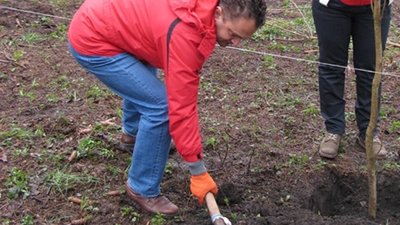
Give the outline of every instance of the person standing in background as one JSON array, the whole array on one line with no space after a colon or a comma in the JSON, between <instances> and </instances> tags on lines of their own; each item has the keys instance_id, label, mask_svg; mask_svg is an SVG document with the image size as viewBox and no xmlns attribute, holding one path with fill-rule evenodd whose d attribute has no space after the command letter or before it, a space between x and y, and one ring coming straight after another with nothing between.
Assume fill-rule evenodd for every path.
<instances>
[{"instance_id":1,"label":"person standing in background","mask_svg":"<svg viewBox=\"0 0 400 225\"><path fill-rule=\"evenodd\" d=\"M357 125L359 130L357 138L357 142L361 147L365 149L365 143L366 131L370 120L372 84L374 73L365 71L375 71L375 59L374 22L371 4L372 0L313 0L312 5L312 11L318 39L319 51L319 84L320 104L321 114L325 121L326 132L325 136L320 144L319 153L321 157L333 159L338 155L338 151L341 139L345 132L345 104L344 95L345 69L348 63L348 56L350 40L352 40L353 52L353 61L355 69L356 79L356 91L357 97L355 105L355 112ZM388 35L391 18L391 4L393 0L382 0L383 15L382 18L382 44L384 49ZM379 137L379 129L374 129L373 150L377 157L384 157L388 153ZM380 105L380 96L381 88L379 88L379 107ZM339 65L340 67L335 67L329 65Z\"/></svg>"}]
</instances>

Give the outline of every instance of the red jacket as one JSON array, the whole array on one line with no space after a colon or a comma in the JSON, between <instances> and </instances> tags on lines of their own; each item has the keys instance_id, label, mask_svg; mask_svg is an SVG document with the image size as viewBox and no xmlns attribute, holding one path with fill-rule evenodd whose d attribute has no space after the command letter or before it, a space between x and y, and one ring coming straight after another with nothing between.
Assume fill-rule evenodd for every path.
<instances>
[{"instance_id":1,"label":"red jacket","mask_svg":"<svg viewBox=\"0 0 400 225\"><path fill-rule=\"evenodd\" d=\"M68 37L71 44L77 52L84 55L111 56L121 53L127 52L139 59L164 70L169 108L169 120L170 132L179 152L186 161L194 162L203 157L198 116L197 101L199 81L199 72L203 64L213 51L216 43L216 32L214 12L219 0L90 0L86 0L73 17L69 30ZM173 30L168 46L167 41L169 28L178 17L180 20Z\"/></svg>"},{"instance_id":2,"label":"red jacket","mask_svg":"<svg viewBox=\"0 0 400 225\"><path fill-rule=\"evenodd\" d=\"M341 0L344 4L352 6L356 6L367 5L371 4L371 1L373 0Z\"/></svg>"}]
</instances>

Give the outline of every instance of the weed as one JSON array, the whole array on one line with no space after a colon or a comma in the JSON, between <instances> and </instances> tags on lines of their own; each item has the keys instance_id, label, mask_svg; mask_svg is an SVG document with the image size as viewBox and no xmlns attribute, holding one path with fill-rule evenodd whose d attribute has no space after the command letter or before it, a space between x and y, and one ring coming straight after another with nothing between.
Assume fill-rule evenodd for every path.
<instances>
[{"instance_id":1,"label":"weed","mask_svg":"<svg viewBox=\"0 0 400 225\"><path fill-rule=\"evenodd\" d=\"M81 198L80 209L86 211L94 213L99 211L99 208L92 205L91 201L86 197Z\"/></svg>"},{"instance_id":2,"label":"weed","mask_svg":"<svg viewBox=\"0 0 400 225\"><path fill-rule=\"evenodd\" d=\"M33 225L34 223L33 216L29 214L24 217L23 218L21 221L21 225Z\"/></svg>"},{"instance_id":3,"label":"weed","mask_svg":"<svg viewBox=\"0 0 400 225\"><path fill-rule=\"evenodd\" d=\"M106 148L100 148L99 150L99 154L103 157L109 159L114 158L115 156L115 155L114 151Z\"/></svg>"},{"instance_id":4,"label":"weed","mask_svg":"<svg viewBox=\"0 0 400 225\"><path fill-rule=\"evenodd\" d=\"M100 123L96 123L93 129L94 133L96 134L100 133L104 133L108 131L119 131L120 129L120 127L115 125L110 125L106 126Z\"/></svg>"},{"instance_id":5,"label":"weed","mask_svg":"<svg viewBox=\"0 0 400 225\"><path fill-rule=\"evenodd\" d=\"M51 93L47 95L47 101L50 103L55 103L59 101L60 100L58 96L56 95L58 94L52 93Z\"/></svg>"},{"instance_id":6,"label":"weed","mask_svg":"<svg viewBox=\"0 0 400 225\"><path fill-rule=\"evenodd\" d=\"M165 174L172 174L173 168L171 164L169 163L168 162L165 168Z\"/></svg>"},{"instance_id":7,"label":"weed","mask_svg":"<svg viewBox=\"0 0 400 225\"><path fill-rule=\"evenodd\" d=\"M14 199L18 197L22 194L23 198L26 198L30 193L28 174L24 171L15 167L13 168L12 168L7 179L6 180L5 184L8 189L8 197L12 199Z\"/></svg>"},{"instance_id":8,"label":"weed","mask_svg":"<svg viewBox=\"0 0 400 225\"><path fill-rule=\"evenodd\" d=\"M5 81L9 79L8 75L1 72L0 73L0 81Z\"/></svg>"},{"instance_id":9,"label":"weed","mask_svg":"<svg viewBox=\"0 0 400 225\"><path fill-rule=\"evenodd\" d=\"M95 149L99 148L101 143L99 141L90 139L91 138L85 137L87 138L84 138L79 141L77 149L78 153L78 158L80 158L92 156L95 150Z\"/></svg>"},{"instance_id":10,"label":"weed","mask_svg":"<svg viewBox=\"0 0 400 225\"><path fill-rule=\"evenodd\" d=\"M123 217L127 217L130 218L131 222L137 222L139 221L141 217L139 213L135 212L134 208L133 208L129 206L125 206L121 208L121 213Z\"/></svg>"},{"instance_id":11,"label":"weed","mask_svg":"<svg viewBox=\"0 0 400 225\"><path fill-rule=\"evenodd\" d=\"M279 101L278 106L286 108L292 108L300 104L301 102L300 98L298 97L290 96L286 96L285 98Z\"/></svg>"},{"instance_id":12,"label":"weed","mask_svg":"<svg viewBox=\"0 0 400 225\"><path fill-rule=\"evenodd\" d=\"M301 168L305 166L310 161L310 157L308 155L304 154L291 154L290 153L288 163L287 161L288 166L301 167Z\"/></svg>"},{"instance_id":13,"label":"weed","mask_svg":"<svg viewBox=\"0 0 400 225\"><path fill-rule=\"evenodd\" d=\"M325 168L328 164L325 160L320 160L320 158L317 162L317 164L315 166L317 170L320 170Z\"/></svg>"},{"instance_id":14,"label":"weed","mask_svg":"<svg viewBox=\"0 0 400 225\"><path fill-rule=\"evenodd\" d=\"M19 95L22 97L28 98L31 102L32 101L36 99L36 95L32 92L29 91L27 92L26 93L22 87L19 91Z\"/></svg>"},{"instance_id":15,"label":"weed","mask_svg":"<svg viewBox=\"0 0 400 225\"><path fill-rule=\"evenodd\" d=\"M12 139L16 139L25 140L30 139L35 136L34 135L30 130L26 130L22 128L14 126L10 129L12 130L0 132L0 140Z\"/></svg>"},{"instance_id":16,"label":"weed","mask_svg":"<svg viewBox=\"0 0 400 225\"><path fill-rule=\"evenodd\" d=\"M29 150L27 148L24 148L20 149L15 149L12 153L12 154L14 158L23 157L27 156L29 154Z\"/></svg>"},{"instance_id":17,"label":"weed","mask_svg":"<svg viewBox=\"0 0 400 225\"><path fill-rule=\"evenodd\" d=\"M116 112L116 116L117 114L118 118L122 119L123 115L123 112L121 108L119 107L117 107Z\"/></svg>"},{"instance_id":18,"label":"weed","mask_svg":"<svg viewBox=\"0 0 400 225\"><path fill-rule=\"evenodd\" d=\"M108 165L110 164L106 165L106 169L112 174L112 177L115 177L124 172L119 168L113 165Z\"/></svg>"},{"instance_id":19,"label":"weed","mask_svg":"<svg viewBox=\"0 0 400 225\"><path fill-rule=\"evenodd\" d=\"M355 113L353 112L345 112L345 120L348 121L355 121L356 119Z\"/></svg>"},{"instance_id":20,"label":"weed","mask_svg":"<svg viewBox=\"0 0 400 225\"><path fill-rule=\"evenodd\" d=\"M389 170L393 170L395 171L400 170L400 163L394 162L385 162L384 166L383 164L383 169Z\"/></svg>"},{"instance_id":21,"label":"weed","mask_svg":"<svg viewBox=\"0 0 400 225\"><path fill-rule=\"evenodd\" d=\"M207 139L205 143L206 148L207 147L211 147L213 149L218 145L219 141L214 137L211 137L207 138Z\"/></svg>"},{"instance_id":22,"label":"weed","mask_svg":"<svg viewBox=\"0 0 400 225\"><path fill-rule=\"evenodd\" d=\"M392 122L389 128L389 132L392 133L400 131L400 120L395 120L397 121Z\"/></svg>"},{"instance_id":23,"label":"weed","mask_svg":"<svg viewBox=\"0 0 400 225\"><path fill-rule=\"evenodd\" d=\"M223 199L224 204L228 206L230 206L230 202L229 198L225 196Z\"/></svg>"},{"instance_id":24,"label":"weed","mask_svg":"<svg viewBox=\"0 0 400 225\"><path fill-rule=\"evenodd\" d=\"M152 216L151 220L151 224L158 225L162 225L166 224L166 220L162 214L158 213L156 214L153 216Z\"/></svg>"},{"instance_id":25,"label":"weed","mask_svg":"<svg viewBox=\"0 0 400 225\"><path fill-rule=\"evenodd\" d=\"M397 112L396 108L392 106L382 106L381 110L380 111L380 115L382 119L386 119L387 118L391 115Z\"/></svg>"},{"instance_id":26,"label":"weed","mask_svg":"<svg viewBox=\"0 0 400 225\"><path fill-rule=\"evenodd\" d=\"M274 59L273 57L269 55L265 55L262 59L264 66L265 66L269 69L276 69L276 62L275 64Z\"/></svg>"},{"instance_id":27,"label":"weed","mask_svg":"<svg viewBox=\"0 0 400 225\"><path fill-rule=\"evenodd\" d=\"M22 36L22 40L27 43L29 44L33 44L40 41L44 40L45 39L41 37L40 34L36 33L26 33Z\"/></svg>"},{"instance_id":28,"label":"weed","mask_svg":"<svg viewBox=\"0 0 400 225\"><path fill-rule=\"evenodd\" d=\"M7 225L11 224L11 220L7 218L3 218L5 219L0 219L0 221L1 225Z\"/></svg>"},{"instance_id":29,"label":"weed","mask_svg":"<svg viewBox=\"0 0 400 225\"><path fill-rule=\"evenodd\" d=\"M52 186L56 187L58 191L62 193L67 191L77 184L89 184L98 183L98 179L95 177L88 175L79 176L74 174L69 174L59 170L55 170L57 171L53 171L49 172L45 178L45 182Z\"/></svg>"},{"instance_id":30,"label":"weed","mask_svg":"<svg viewBox=\"0 0 400 225\"><path fill-rule=\"evenodd\" d=\"M20 61L23 57L25 53L25 52L21 50L17 50L13 52L13 60L18 61Z\"/></svg>"},{"instance_id":31,"label":"weed","mask_svg":"<svg viewBox=\"0 0 400 225\"><path fill-rule=\"evenodd\" d=\"M106 89L100 87L96 85L92 85L86 93L86 97L94 100L98 100L100 98L108 96L109 94Z\"/></svg>"},{"instance_id":32,"label":"weed","mask_svg":"<svg viewBox=\"0 0 400 225\"><path fill-rule=\"evenodd\" d=\"M52 82L51 85L52 86L56 87L59 90L67 90L71 85L70 86L70 82L67 77L68 76L62 75L60 76L58 76L57 79Z\"/></svg>"},{"instance_id":33,"label":"weed","mask_svg":"<svg viewBox=\"0 0 400 225\"><path fill-rule=\"evenodd\" d=\"M49 152L45 150L43 150L42 155L46 157L48 161L45 163L50 163L50 162L55 166L57 167L61 165L65 159L65 156L58 154L54 154L53 152Z\"/></svg>"},{"instance_id":34,"label":"weed","mask_svg":"<svg viewBox=\"0 0 400 225\"><path fill-rule=\"evenodd\" d=\"M277 37L275 36L281 36L283 33L280 29L274 26L267 22L266 23L266 24L255 32L252 37L253 39L258 40L273 40Z\"/></svg>"},{"instance_id":35,"label":"weed","mask_svg":"<svg viewBox=\"0 0 400 225\"><path fill-rule=\"evenodd\" d=\"M38 87L39 85L36 79L37 78L33 79L32 84L31 82L31 87L34 88Z\"/></svg>"},{"instance_id":36,"label":"weed","mask_svg":"<svg viewBox=\"0 0 400 225\"><path fill-rule=\"evenodd\" d=\"M238 214L234 212L231 212L229 218L230 221L237 221L238 219Z\"/></svg>"},{"instance_id":37,"label":"weed","mask_svg":"<svg viewBox=\"0 0 400 225\"><path fill-rule=\"evenodd\" d=\"M69 92L68 95L67 100L68 98L68 102L75 102L79 100L79 98L76 90L73 90Z\"/></svg>"},{"instance_id":38,"label":"weed","mask_svg":"<svg viewBox=\"0 0 400 225\"><path fill-rule=\"evenodd\" d=\"M319 114L319 111L317 107L313 104L309 105L305 110L304 108L303 113L307 116L315 116Z\"/></svg>"},{"instance_id":39,"label":"weed","mask_svg":"<svg viewBox=\"0 0 400 225\"><path fill-rule=\"evenodd\" d=\"M64 41L66 38L67 30L67 26L65 24L62 24L58 25L54 31L50 34L52 38L62 40L60 41Z\"/></svg>"}]
</instances>

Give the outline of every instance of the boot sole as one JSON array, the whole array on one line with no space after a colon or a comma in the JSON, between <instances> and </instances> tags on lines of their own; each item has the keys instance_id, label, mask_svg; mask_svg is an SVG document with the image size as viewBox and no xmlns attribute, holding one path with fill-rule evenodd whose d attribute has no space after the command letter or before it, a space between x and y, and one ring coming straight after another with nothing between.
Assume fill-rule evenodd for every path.
<instances>
[{"instance_id":1,"label":"boot sole","mask_svg":"<svg viewBox=\"0 0 400 225\"><path fill-rule=\"evenodd\" d=\"M327 154L323 152L322 153L319 149L319 155L324 158L331 159L335 159L336 158L338 154L333 155Z\"/></svg>"}]
</instances>

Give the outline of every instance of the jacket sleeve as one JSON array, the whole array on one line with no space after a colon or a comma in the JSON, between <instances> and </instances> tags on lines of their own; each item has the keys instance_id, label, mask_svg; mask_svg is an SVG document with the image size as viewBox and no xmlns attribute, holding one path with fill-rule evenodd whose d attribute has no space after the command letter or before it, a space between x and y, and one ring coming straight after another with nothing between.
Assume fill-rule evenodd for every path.
<instances>
[{"instance_id":1,"label":"jacket sleeve","mask_svg":"<svg viewBox=\"0 0 400 225\"><path fill-rule=\"evenodd\" d=\"M201 41L199 36L195 34L184 33L178 29L173 32L166 50L165 71L165 79L168 97L169 117L169 121L170 133L174 141L178 151L186 162L193 162L197 161L203 157L198 114L198 108L197 104L199 81L199 72L203 64L205 59L197 50L198 43Z\"/></svg>"}]
</instances>

